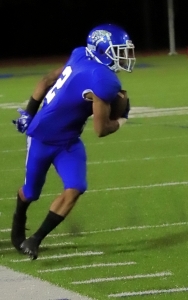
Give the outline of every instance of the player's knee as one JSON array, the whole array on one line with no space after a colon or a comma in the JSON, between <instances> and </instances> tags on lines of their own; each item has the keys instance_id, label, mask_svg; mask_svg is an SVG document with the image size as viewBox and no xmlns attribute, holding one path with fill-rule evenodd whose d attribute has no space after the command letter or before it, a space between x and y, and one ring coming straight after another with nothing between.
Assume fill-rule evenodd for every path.
<instances>
[{"instance_id":1,"label":"player's knee","mask_svg":"<svg viewBox=\"0 0 188 300\"><path fill-rule=\"evenodd\" d=\"M76 199L81 195L87 190L87 186L86 184L82 185L84 184L80 185L77 185L66 187L65 188L66 195L67 194L71 197L69 198Z\"/></svg>"},{"instance_id":2,"label":"player's knee","mask_svg":"<svg viewBox=\"0 0 188 300\"><path fill-rule=\"evenodd\" d=\"M36 195L29 197L28 200L31 201L37 201L39 198L39 196L34 196Z\"/></svg>"},{"instance_id":3,"label":"player's knee","mask_svg":"<svg viewBox=\"0 0 188 300\"><path fill-rule=\"evenodd\" d=\"M26 200L31 202L32 201L37 201L39 199L41 191L37 191L36 189L36 191L28 190L23 188L23 192Z\"/></svg>"},{"instance_id":4,"label":"player's knee","mask_svg":"<svg viewBox=\"0 0 188 300\"><path fill-rule=\"evenodd\" d=\"M66 184L65 183L64 189L65 187L65 190L71 189L72 190L77 190L79 194L83 194L87 189L87 182L83 181L79 181L81 182L76 182L72 183L74 182Z\"/></svg>"},{"instance_id":5,"label":"player's knee","mask_svg":"<svg viewBox=\"0 0 188 300\"><path fill-rule=\"evenodd\" d=\"M37 201L39 199L39 195L35 194L31 194L26 197L27 201L32 202L33 201Z\"/></svg>"},{"instance_id":6,"label":"player's knee","mask_svg":"<svg viewBox=\"0 0 188 300\"><path fill-rule=\"evenodd\" d=\"M79 194L83 194L87 189L87 184L85 183L81 183L79 184L74 188L79 191Z\"/></svg>"}]
</instances>

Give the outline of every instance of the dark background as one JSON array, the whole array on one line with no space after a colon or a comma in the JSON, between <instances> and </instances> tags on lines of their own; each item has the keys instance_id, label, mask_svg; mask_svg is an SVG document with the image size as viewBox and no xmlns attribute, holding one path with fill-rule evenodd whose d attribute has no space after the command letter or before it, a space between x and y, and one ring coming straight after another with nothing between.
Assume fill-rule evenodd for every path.
<instances>
[{"instance_id":1,"label":"dark background","mask_svg":"<svg viewBox=\"0 0 188 300\"><path fill-rule=\"evenodd\" d=\"M86 37L90 30L95 26L105 22L114 23L122 26L126 30L133 41L137 51L151 51L169 49L168 17L167 4L167 0L92 0L88 1L84 0L54 0L50 1L32 0L0 0L0 58L19 57L25 57L47 55L54 55L69 54L74 47L86 45ZM188 45L188 0L174 0L175 26L176 48L181 48L186 49Z\"/></svg>"}]
</instances>

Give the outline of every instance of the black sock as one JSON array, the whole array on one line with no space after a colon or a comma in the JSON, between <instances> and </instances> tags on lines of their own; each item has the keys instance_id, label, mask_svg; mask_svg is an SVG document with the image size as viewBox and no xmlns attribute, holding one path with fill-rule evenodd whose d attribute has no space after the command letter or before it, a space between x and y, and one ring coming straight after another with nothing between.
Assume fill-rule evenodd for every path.
<instances>
[{"instance_id":1,"label":"black sock","mask_svg":"<svg viewBox=\"0 0 188 300\"><path fill-rule=\"evenodd\" d=\"M39 229L32 235L39 240L39 243L58 225L64 220L64 217L57 214L51 211L49 211L49 212Z\"/></svg>"},{"instance_id":2,"label":"black sock","mask_svg":"<svg viewBox=\"0 0 188 300\"><path fill-rule=\"evenodd\" d=\"M19 217L21 218L26 216L26 212L31 202L22 201L18 193L17 196L17 200L15 214Z\"/></svg>"}]
</instances>

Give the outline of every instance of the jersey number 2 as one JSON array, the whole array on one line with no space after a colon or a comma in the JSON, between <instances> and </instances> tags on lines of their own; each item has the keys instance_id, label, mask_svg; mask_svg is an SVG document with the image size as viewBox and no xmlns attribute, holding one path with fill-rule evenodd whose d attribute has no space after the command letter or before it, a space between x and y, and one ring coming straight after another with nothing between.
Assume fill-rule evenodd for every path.
<instances>
[{"instance_id":1,"label":"jersey number 2","mask_svg":"<svg viewBox=\"0 0 188 300\"><path fill-rule=\"evenodd\" d=\"M72 68L69 66L67 66L62 73L61 77L57 80L53 87L50 89L45 98L46 98L48 104L52 101L56 94L56 91L61 88L71 74L72 72Z\"/></svg>"}]
</instances>

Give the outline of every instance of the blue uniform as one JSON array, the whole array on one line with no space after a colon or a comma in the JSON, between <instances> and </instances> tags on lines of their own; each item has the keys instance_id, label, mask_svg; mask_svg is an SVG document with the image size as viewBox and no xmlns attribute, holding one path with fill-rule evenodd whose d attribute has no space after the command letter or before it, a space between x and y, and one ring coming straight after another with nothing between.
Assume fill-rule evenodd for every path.
<instances>
[{"instance_id":1,"label":"blue uniform","mask_svg":"<svg viewBox=\"0 0 188 300\"><path fill-rule=\"evenodd\" d=\"M87 189L86 172L86 157L85 148L80 138L81 133L88 118L92 113L92 102L84 98L84 94L91 91L101 99L106 102L111 103L121 89L121 84L115 73L106 66L95 61L86 56L85 47L75 48L62 73L54 85L45 96L42 108L38 112L33 119L28 128L26 133L28 136L28 153L26 163L26 177L23 189L25 197L29 200L35 200L39 198L46 176L48 169L52 163L55 167L57 172L61 178L65 189L70 188L74 188L83 193Z\"/></svg>"}]
</instances>

